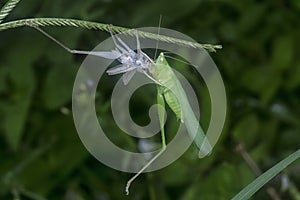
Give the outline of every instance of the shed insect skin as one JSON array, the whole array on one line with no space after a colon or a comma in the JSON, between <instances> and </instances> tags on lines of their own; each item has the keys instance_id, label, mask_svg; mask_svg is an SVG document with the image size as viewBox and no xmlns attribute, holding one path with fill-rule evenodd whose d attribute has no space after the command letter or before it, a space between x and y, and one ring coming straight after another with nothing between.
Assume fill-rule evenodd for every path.
<instances>
[{"instance_id":1,"label":"shed insect skin","mask_svg":"<svg viewBox=\"0 0 300 200\"><path fill-rule=\"evenodd\" d=\"M120 55L117 59L121 64L115 67L108 70L107 71L108 75L113 75L122 73L126 73L123 76L123 82L126 86L136 72L139 72L145 74L146 76L157 84L161 85L157 80L152 77L151 72L153 65L155 65L154 61L146 54L141 50L140 43L137 32L136 33L137 52L134 51L128 47L126 43L123 41L117 36L112 34L112 32L110 28L109 28L111 36L116 47L116 48L114 52L116 52L116 54ZM117 43L118 40L120 44Z\"/></svg>"},{"instance_id":2,"label":"shed insect skin","mask_svg":"<svg viewBox=\"0 0 300 200\"><path fill-rule=\"evenodd\" d=\"M126 86L136 72L142 73L154 82L159 85L161 84L152 77L150 73L151 69L154 64L153 60L146 54L141 50L139 38L137 32L136 34L137 48L137 52L133 51L128 45L117 36L112 34L110 26L108 28L115 46L115 49L111 51L90 51L74 50L69 48L47 33L37 26L27 23L26 25L33 28L37 30L50 39L67 51L72 54L85 55L91 55L113 60L117 59L120 63L119 65L110 69L106 71L108 75L113 75L125 73L124 74L122 79L124 84Z\"/></svg>"}]
</instances>

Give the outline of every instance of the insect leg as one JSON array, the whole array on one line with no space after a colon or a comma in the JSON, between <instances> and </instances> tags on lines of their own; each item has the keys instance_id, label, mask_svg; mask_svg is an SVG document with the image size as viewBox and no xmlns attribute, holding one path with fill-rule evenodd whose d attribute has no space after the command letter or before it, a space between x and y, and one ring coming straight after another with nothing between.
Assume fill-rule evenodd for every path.
<instances>
[{"instance_id":1,"label":"insect leg","mask_svg":"<svg viewBox=\"0 0 300 200\"><path fill-rule=\"evenodd\" d=\"M158 115L160 124L161 134L162 144L162 148L165 149L166 147L166 141L164 128L165 118L165 100L163 95L163 91L162 87L158 86L156 86L157 88L157 104L162 107L158 107Z\"/></svg>"},{"instance_id":2,"label":"insect leg","mask_svg":"<svg viewBox=\"0 0 300 200\"><path fill-rule=\"evenodd\" d=\"M98 56L109 59L116 59L120 57L121 55L121 53L117 51L105 52L107 51L91 51L73 50L71 49L66 46L50 35L40 28L36 26L33 26L29 24L26 24L29 26L34 28L53 41L61 47L67 51L72 54L92 55Z\"/></svg>"},{"instance_id":3,"label":"insect leg","mask_svg":"<svg viewBox=\"0 0 300 200\"><path fill-rule=\"evenodd\" d=\"M115 36L120 43L128 50L126 51L133 53L131 52L135 52L131 49L130 48L127 44L126 46L126 43L119 38L120 37Z\"/></svg>"},{"instance_id":4,"label":"insect leg","mask_svg":"<svg viewBox=\"0 0 300 200\"><path fill-rule=\"evenodd\" d=\"M157 84L161 86L163 85L160 83L151 76L144 70L142 70L142 74L143 72L146 76Z\"/></svg>"},{"instance_id":5,"label":"insect leg","mask_svg":"<svg viewBox=\"0 0 300 200\"><path fill-rule=\"evenodd\" d=\"M121 64L119 65L118 65L106 71L108 74L109 75L114 75L122 73L125 73L136 69L136 67L134 66L129 66Z\"/></svg>"},{"instance_id":6,"label":"insect leg","mask_svg":"<svg viewBox=\"0 0 300 200\"><path fill-rule=\"evenodd\" d=\"M117 49L118 50L123 53L127 53L127 51L116 42L115 37L117 36L114 36L111 30L111 26L110 28L111 25L109 25L108 28L113 41Z\"/></svg>"},{"instance_id":7,"label":"insect leg","mask_svg":"<svg viewBox=\"0 0 300 200\"><path fill-rule=\"evenodd\" d=\"M150 161L127 182L125 190L127 196L128 194L129 196L129 189L132 182L148 167L166 150L166 141L164 129L164 121L165 107L165 103L161 89L159 87L161 86L157 86L157 103L162 107L158 107L158 112L160 124L161 134L162 143L162 147L161 149Z\"/></svg>"},{"instance_id":8,"label":"insect leg","mask_svg":"<svg viewBox=\"0 0 300 200\"><path fill-rule=\"evenodd\" d=\"M53 41L64 49L70 53L74 54L73 53L74 50L72 50L66 46L50 35L37 26L32 26L34 25L26 24L29 26L34 28L40 32Z\"/></svg>"},{"instance_id":9,"label":"insect leg","mask_svg":"<svg viewBox=\"0 0 300 200\"><path fill-rule=\"evenodd\" d=\"M124 73L122 78L124 85L127 85L132 78L133 76L136 72L136 70L131 70L133 71L129 71L125 73Z\"/></svg>"},{"instance_id":10,"label":"insect leg","mask_svg":"<svg viewBox=\"0 0 300 200\"><path fill-rule=\"evenodd\" d=\"M162 141L162 149L139 171L127 182L125 189L126 195L129 195L129 188L132 182L148 167L166 150L166 142L164 128L164 116L165 112L164 107L165 109L165 103L161 88L160 89L161 84L151 76L148 74L146 70L142 69L142 72L149 78L157 84L157 101L159 105L163 107L163 109L160 107L158 107L158 112L160 125ZM136 31L137 47L137 51L139 55L144 55L154 66L155 64L151 58L146 54L141 51L140 44L137 33ZM156 51L155 54L157 53Z\"/></svg>"}]
</instances>

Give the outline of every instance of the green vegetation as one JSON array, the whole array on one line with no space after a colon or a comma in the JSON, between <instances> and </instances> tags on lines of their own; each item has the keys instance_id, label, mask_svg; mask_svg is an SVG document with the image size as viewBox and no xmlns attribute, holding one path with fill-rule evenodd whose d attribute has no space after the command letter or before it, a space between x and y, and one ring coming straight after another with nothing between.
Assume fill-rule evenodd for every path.
<instances>
[{"instance_id":1,"label":"green vegetation","mask_svg":"<svg viewBox=\"0 0 300 200\"><path fill-rule=\"evenodd\" d=\"M0 152L0 199L7 199L119 199L230 199L237 195L236 199L248 198L263 185L265 186L253 195L253 199L274 199L279 196L283 199L299 199L300 172L299 165L300 125L300 45L300 4L297 0L260 2L252 0L238 1L166 1L69 1L43 1L29 0L20 2L10 15L6 17L13 7L0 10L0 51L1 55L0 72L0 144L2 148ZM162 26L182 32L205 44L221 44L224 48L211 54L220 69L226 86L228 99L228 113L226 125L220 140L209 157L199 160L197 149L194 145L176 162L162 170L142 175L132 184L130 197L125 196L124 189L126 182L132 175L116 171L105 166L92 157L83 146L76 132L70 111L73 81L83 57L71 55L32 28L23 26L29 22L34 25L51 26L44 29L74 49L90 50L110 35L100 30L107 30L107 24L113 24L113 31L118 32L130 27L157 26L160 14L164 15ZM124 148L136 151L138 141L125 135L115 124L110 113L109 98L114 84L119 77L104 76L101 80L102 86L99 90L96 109L99 114L99 121L106 131L110 139ZM206 87L192 69L178 64L170 64L190 80L200 98L201 109L201 123L206 130L210 117L210 102ZM156 102L156 91L145 88L137 91L132 100L131 110L133 118L140 124L148 123L147 108ZM169 109L166 130L167 142L171 140L179 122ZM298 160L283 171L285 179L280 175L276 177L267 185L265 183L294 160ZM60 17L85 20L85 21L62 19L41 19L41 17ZM269 171L247 187L262 171ZM215 51L215 46L205 45L209 51ZM29 17L40 18L10 22L18 19L25 19ZM239 193L243 188L249 196ZM0 1L2 9L6 1ZM145 37L155 37L146 33ZM286 176L290 182L285 184ZM173 38L176 43L181 42ZM102 22L91 23L87 21Z\"/></svg>"}]
</instances>

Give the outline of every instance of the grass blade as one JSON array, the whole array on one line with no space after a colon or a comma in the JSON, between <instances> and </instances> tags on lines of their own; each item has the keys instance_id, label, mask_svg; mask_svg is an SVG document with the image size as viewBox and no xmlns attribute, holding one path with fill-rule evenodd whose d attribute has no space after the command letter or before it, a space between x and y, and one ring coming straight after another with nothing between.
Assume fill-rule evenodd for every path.
<instances>
[{"instance_id":1,"label":"grass blade","mask_svg":"<svg viewBox=\"0 0 300 200\"><path fill-rule=\"evenodd\" d=\"M239 192L236 196L231 199L233 200L244 200L248 199L262 187L269 181L278 174L289 165L300 157L300 149L298 150L281 161L270 169L257 178L251 183Z\"/></svg>"}]
</instances>

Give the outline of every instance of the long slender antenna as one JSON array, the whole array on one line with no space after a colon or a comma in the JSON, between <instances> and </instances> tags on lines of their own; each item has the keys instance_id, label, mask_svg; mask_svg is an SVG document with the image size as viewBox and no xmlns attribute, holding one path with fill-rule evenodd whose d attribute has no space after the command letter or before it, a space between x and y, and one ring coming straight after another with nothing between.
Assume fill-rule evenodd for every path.
<instances>
[{"instance_id":1,"label":"long slender antenna","mask_svg":"<svg viewBox=\"0 0 300 200\"><path fill-rule=\"evenodd\" d=\"M140 45L140 43L137 31L136 29L136 38L137 46L137 50L138 54L141 54L142 53ZM151 59L150 58L150 60L151 60Z\"/></svg>"},{"instance_id":2,"label":"long slender antenna","mask_svg":"<svg viewBox=\"0 0 300 200\"><path fill-rule=\"evenodd\" d=\"M158 30L158 34L157 32L158 36L160 33L160 29L162 21L162 16L160 13L159 23ZM159 43L159 40L157 40L156 44L156 48L155 52L154 59L156 59L157 51Z\"/></svg>"},{"instance_id":3,"label":"long slender antenna","mask_svg":"<svg viewBox=\"0 0 300 200\"><path fill-rule=\"evenodd\" d=\"M172 56L166 55L167 54L172 52L164 52L164 56L167 58L170 58L177 61L187 65L193 66L193 67L197 68L198 66L185 61L179 59Z\"/></svg>"}]
</instances>

